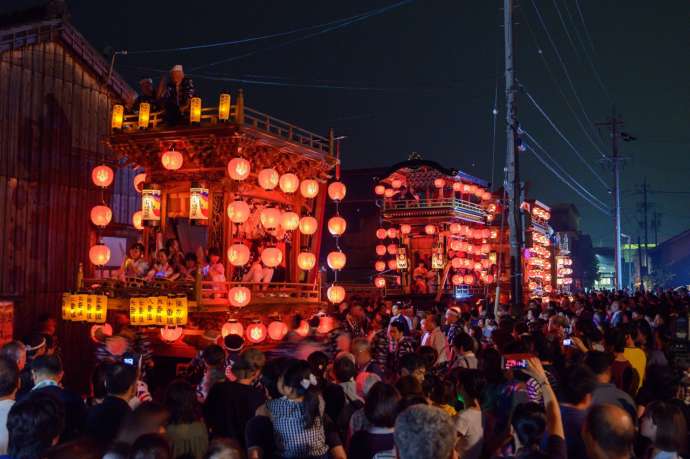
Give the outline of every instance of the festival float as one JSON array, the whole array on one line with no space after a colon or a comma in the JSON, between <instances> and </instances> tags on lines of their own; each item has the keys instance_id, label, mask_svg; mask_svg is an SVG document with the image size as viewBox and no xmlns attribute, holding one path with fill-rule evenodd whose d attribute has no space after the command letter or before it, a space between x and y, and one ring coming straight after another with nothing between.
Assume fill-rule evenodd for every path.
<instances>
[{"instance_id":1,"label":"festival float","mask_svg":"<svg viewBox=\"0 0 690 459\"><path fill-rule=\"evenodd\" d=\"M373 266L375 273L372 283L389 295L404 294L431 295L439 299L446 294L459 299L486 295L489 286L495 285L498 277L498 254L500 227L496 226L499 201L489 190L487 182L455 169L448 169L435 162L422 159L414 154L409 160L395 165L375 184L374 191L380 211L380 226L374 235L378 240Z\"/></svg>"},{"instance_id":2,"label":"festival float","mask_svg":"<svg viewBox=\"0 0 690 459\"><path fill-rule=\"evenodd\" d=\"M326 138L245 106L243 94L240 90L236 97L221 93L217 107L204 107L200 98L192 97L187 121L173 126L166 125L163 113L152 113L149 104L142 103L135 114L125 114L123 105L115 105L112 112L111 133L105 141L122 166L138 171L131 185L140 193L141 209L132 215L132 224L139 232L146 257L153 258L168 238L177 238L183 252L208 253L211 247L220 254L224 276L210 276L200 267L192 279L144 278L140 276L120 278L100 276L99 268L110 259L110 248L97 239L89 253L91 265L80 269L76 289L63 296L63 319L104 323L109 310L128 313L132 325L161 327L161 337L170 343L182 335L182 327L200 317L212 317L210 326L241 335L254 344L268 337L279 341L287 332L287 325L279 319L297 311L305 317L322 309L325 304L343 302L346 290L338 284L322 285L318 263L325 207L330 199L336 206L346 195L345 185L339 182L339 160L334 154L333 132ZM107 164L93 168L92 178L95 185L104 189L112 185L114 171ZM104 202L90 212L95 231L109 224L112 212ZM247 281L247 273L258 260L273 276L260 282ZM326 224L329 231L336 239L344 233L347 222L337 214ZM328 266L336 272L345 265L346 255L338 249L328 255Z\"/></svg>"},{"instance_id":3,"label":"festival float","mask_svg":"<svg viewBox=\"0 0 690 459\"><path fill-rule=\"evenodd\" d=\"M552 271L554 258L552 239L553 231L549 224L551 208L537 200L528 200L523 202L521 207L525 216L526 223L525 228L526 234L524 254L524 266L523 270L525 279L524 285L525 299L540 298L548 299L549 295L554 291Z\"/></svg>"}]
</instances>

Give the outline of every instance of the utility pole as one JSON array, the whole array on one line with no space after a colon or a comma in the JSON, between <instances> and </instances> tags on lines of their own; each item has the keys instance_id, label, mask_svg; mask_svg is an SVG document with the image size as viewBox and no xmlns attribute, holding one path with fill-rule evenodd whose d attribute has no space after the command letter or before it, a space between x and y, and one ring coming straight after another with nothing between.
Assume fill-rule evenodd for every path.
<instances>
[{"instance_id":1,"label":"utility pole","mask_svg":"<svg viewBox=\"0 0 690 459\"><path fill-rule=\"evenodd\" d=\"M505 178L508 200L508 219L510 238L511 286L512 302L516 310L521 310L523 301L522 233L521 206L520 199L521 195L519 173L519 162L516 153L518 122L517 124L516 90L514 68L512 33L512 26L513 0L504 0L504 46L505 68L506 118L506 153Z\"/></svg>"},{"instance_id":2,"label":"utility pole","mask_svg":"<svg viewBox=\"0 0 690 459\"><path fill-rule=\"evenodd\" d=\"M612 109L612 114L611 118L604 122L596 123L596 126L601 126L606 127L610 130L612 154L607 158L612 164L614 177L612 194L613 198L614 249L615 289L618 290L622 289L622 265L621 260L622 256L621 245L621 209L620 186L620 168L623 158L619 156L618 143L619 132L618 127L623 125L623 120L616 117L615 105Z\"/></svg>"},{"instance_id":3,"label":"utility pole","mask_svg":"<svg viewBox=\"0 0 690 459\"><path fill-rule=\"evenodd\" d=\"M647 180L645 176L643 183L642 192L643 190L643 213L644 235L644 241L645 245L644 252L644 257L645 267L647 267L648 259L648 247L649 243L648 230L648 210L649 206L648 199L648 195Z\"/></svg>"},{"instance_id":4,"label":"utility pole","mask_svg":"<svg viewBox=\"0 0 690 459\"><path fill-rule=\"evenodd\" d=\"M655 247L658 246L658 234L659 230L661 227L661 221L662 213L660 212L654 212L652 216L652 219L651 226L654 231L654 239Z\"/></svg>"}]
</instances>

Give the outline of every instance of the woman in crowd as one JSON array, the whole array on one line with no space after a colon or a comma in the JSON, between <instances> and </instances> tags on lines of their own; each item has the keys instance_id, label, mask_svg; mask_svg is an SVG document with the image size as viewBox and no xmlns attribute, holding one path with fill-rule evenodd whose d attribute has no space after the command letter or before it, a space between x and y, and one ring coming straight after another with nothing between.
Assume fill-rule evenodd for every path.
<instances>
[{"instance_id":1,"label":"woman in crowd","mask_svg":"<svg viewBox=\"0 0 690 459\"><path fill-rule=\"evenodd\" d=\"M350 442L349 457L353 459L370 459L380 452L394 450L394 440L393 436L395 420L400 399L400 395L395 387L378 381L369 391L364 407L364 413L370 424L368 428L354 433Z\"/></svg>"},{"instance_id":2,"label":"woman in crowd","mask_svg":"<svg viewBox=\"0 0 690 459\"><path fill-rule=\"evenodd\" d=\"M174 458L185 455L195 459L201 459L208 448L208 432L201 416L201 406L197 399L195 389L189 382L182 380L175 380L167 387L165 398L165 406L170 414L170 420L167 426L167 434Z\"/></svg>"},{"instance_id":3,"label":"woman in crowd","mask_svg":"<svg viewBox=\"0 0 690 459\"><path fill-rule=\"evenodd\" d=\"M651 404L647 407L640 421L640 434L652 443L642 457L646 459L679 459L681 454L687 452L688 423L679 406L671 403L658 401Z\"/></svg>"}]
</instances>

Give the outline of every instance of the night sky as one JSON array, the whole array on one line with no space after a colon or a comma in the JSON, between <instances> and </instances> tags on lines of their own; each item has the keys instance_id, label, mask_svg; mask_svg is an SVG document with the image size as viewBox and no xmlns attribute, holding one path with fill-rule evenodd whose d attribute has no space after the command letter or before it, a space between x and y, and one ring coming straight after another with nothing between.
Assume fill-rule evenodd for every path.
<instances>
[{"instance_id":1,"label":"night sky","mask_svg":"<svg viewBox=\"0 0 690 459\"><path fill-rule=\"evenodd\" d=\"M205 104L216 104L218 92L244 87L247 105L324 135L329 127L348 137L343 146L344 168L383 166L405 159L412 152L500 184L505 157L502 0L417 0L355 24L288 45L280 45L318 30L240 45L198 50L128 55L118 59L116 69L135 87L140 76L158 77L154 69L168 69L174 64L183 64L193 78ZM610 174L559 93L559 85L590 136L604 154L610 154L610 140L604 131L599 135L582 112L537 15L536 4L567 69L589 120L601 121L610 115L613 102L626 121L623 130L637 137L637 142L622 144L622 154L629 157L623 174L624 206L623 231L635 238L640 234L637 191L645 175L652 190L690 192L690 134L687 129L690 118L688 0L578 0L587 28L583 27L575 0L521 0L515 14L516 68L518 79L597 173L610 183ZM97 49L114 48L135 51L186 46L277 33L325 23L396 3L400 0L319 1L315 0L194 1L118 1L68 0L74 24ZM573 201L582 214L582 229L592 235L595 245L611 244L611 220L585 202L546 170L529 151L521 154L523 178L528 182L530 196L551 204ZM608 191L530 104L525 94L518 97L519 122L567 172L598 198L611 205ZM651 194L650 199L662 215L661 241L690 227L690 210L686 204L690 194ZM498 92L494 173L491 169L494 96ZM200 75L278 83L274 86L211 80ZM193 67L245 54L252 55L192 72ZM3 9L32 4L36 1L3 0ZM603 90L587 60L589 55L607 90ZM554 74L550 78L541 56ZM557 12L569 28L566 33ZM544 52L540 57L535 38Z\"/></svg>"}]
</instances>

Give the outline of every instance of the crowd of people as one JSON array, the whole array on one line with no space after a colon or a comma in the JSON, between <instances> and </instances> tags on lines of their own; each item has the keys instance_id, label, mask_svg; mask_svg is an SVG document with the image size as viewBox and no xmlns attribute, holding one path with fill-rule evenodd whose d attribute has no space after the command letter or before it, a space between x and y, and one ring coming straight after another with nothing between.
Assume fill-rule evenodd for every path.
<instances>
[{"instance_id":1,"label":"crowd of people","mask_svg":"<svg viewBox=\"0 0 690 459\"><path fill-rule=\"evenodd\" d=\"M480 302L473 304L450 302L423 308L408 303L354 298L333 313L335 326L328 334L318 334L319 316L312 317L307 337L295 333L300 316L280 346L251 346L238 335L229 335L205 347L194 361L162 390L151 396L136 358L103 357L93 371L90 394L76 394L61 384L64 374L63 360L79 357L60 354L53 325L44 324L35 336L6 344L0 352L0 454L13 459L72 457L138 458L358 458L368 459L523 458L660 459L688 457L688 374L669 351L675 337L687 337L688 293L683 291L629 295L603 292L564 297L548 303L532 302L517 313L508 306L493 309Z\"/></svg>"}]
</instances>

